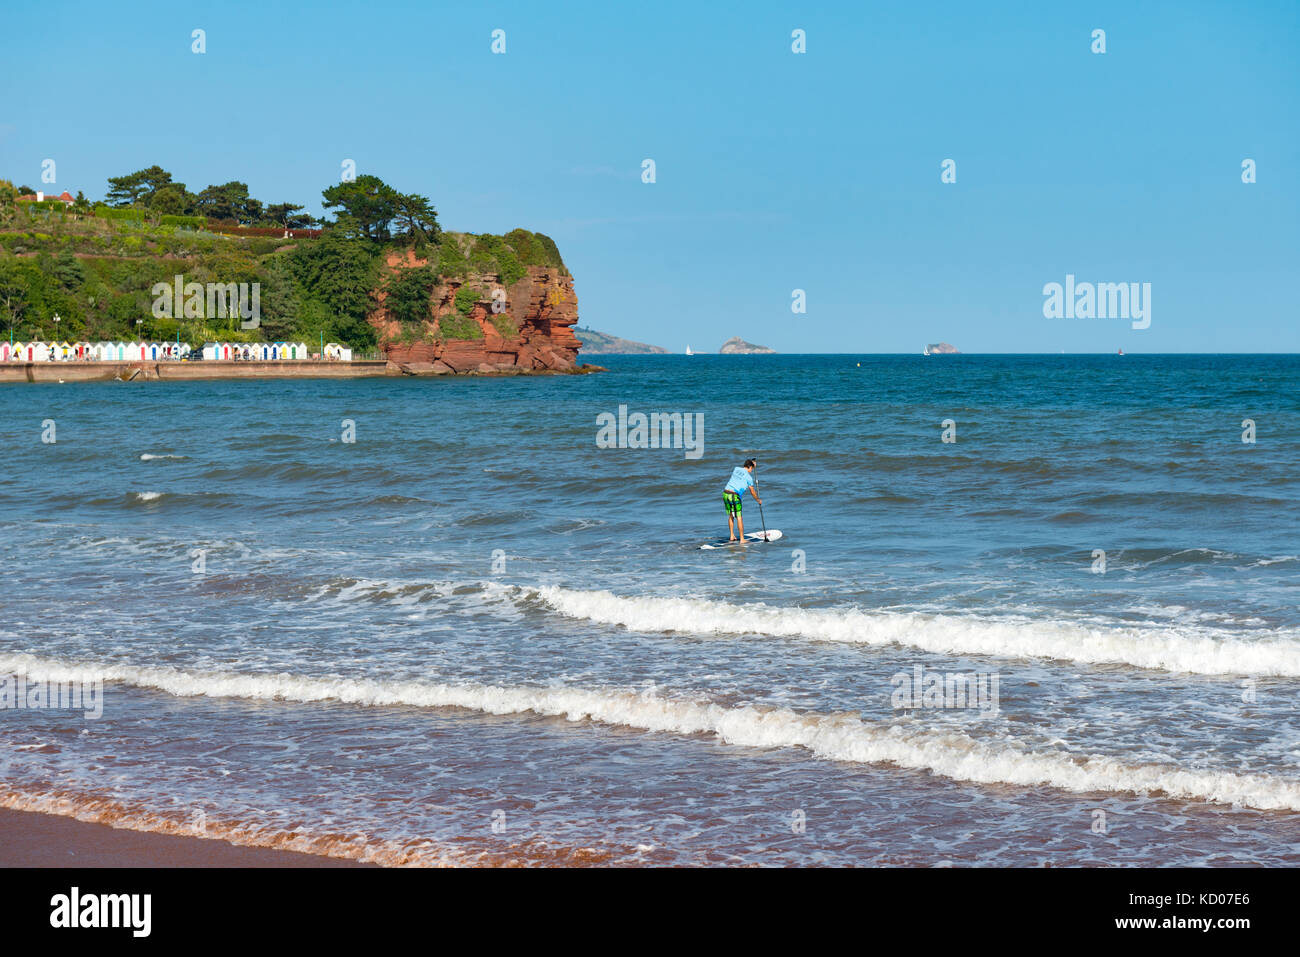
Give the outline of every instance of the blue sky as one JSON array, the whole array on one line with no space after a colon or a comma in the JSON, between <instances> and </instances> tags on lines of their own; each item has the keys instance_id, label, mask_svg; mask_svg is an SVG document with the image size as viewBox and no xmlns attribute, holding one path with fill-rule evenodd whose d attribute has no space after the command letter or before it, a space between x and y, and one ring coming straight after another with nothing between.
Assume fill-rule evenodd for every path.
<instances>
[{"instance_id":1,"label":"blue sky","mask_svg":"<svg viewBox=\"0 0 1300 957\"><path fill-rule=\"evenodd\" d=\"M57 186L101 198L107 177L159 163L194 190L238 178L263 202L305 202L314 213L347 158L406 192L430 196L446 229L500 233L520 225L554 236L575 276L583 325L670 348L712 351L733 334L789 352L912 352L942 339L967 352L1300 352L1300 2L945 3L726 3L263 3L41 3L6 9L0 47L8 81L0 128L0 176L37 186L43 158L57 160ZM1042 287L1070 273L1080 281L1152 283L1151 327L1135 331L1125 319L1044 319ZM207 53L191 53L191 30L206 30ZM791 313L792 290L806 290L807 314ZM806 30L807 53L791 53L791 31ZM1257 183L1241 183L1241 162L1256 160ZM941 162L955 160L957 183L941 183ZM506 54L491 53L493 29L506 31ZM657 183L641 182L643 159L656 161ZM1106 31L1106 53L1091 53L1093 29Z\"/></svg>"}]
</instances>

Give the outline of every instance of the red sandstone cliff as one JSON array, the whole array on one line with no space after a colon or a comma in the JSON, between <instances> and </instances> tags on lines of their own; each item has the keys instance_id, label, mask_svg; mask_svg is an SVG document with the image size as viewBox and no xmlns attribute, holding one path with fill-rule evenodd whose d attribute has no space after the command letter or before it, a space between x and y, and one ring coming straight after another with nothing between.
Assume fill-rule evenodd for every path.
<instances>
[{"instance_id":1,"label":"red sandstone cliff","mask_svg":"<svg viewBox=\"0 0 1300 957\"><path fill-rule=\"evenodd\" d=\"M389 360L410 373L453 373L511 371L573 371L581 344L570 329L579 319L572 277L551 266L527 266L527 275L506 288L497 274L472 273L464 279L451 278L432 289L428 319L423 322L417 342L402 341L402 324L391 318L383 305L385 293L377 293L379 307L368 317L379 333L380 346ZM455 295L466 283L485 292L467 317L483 331L480 339L445 339L440 335L439 321L455 313ZM392 251L387 258L388 269L395 271L427 264L410 249L404 254ZM510 316L518 330L517 335L504 336L493 321L494 316ZM504 309L494 315L492 297L496 290L505 290Z\"/></svg>"}]
</instances>

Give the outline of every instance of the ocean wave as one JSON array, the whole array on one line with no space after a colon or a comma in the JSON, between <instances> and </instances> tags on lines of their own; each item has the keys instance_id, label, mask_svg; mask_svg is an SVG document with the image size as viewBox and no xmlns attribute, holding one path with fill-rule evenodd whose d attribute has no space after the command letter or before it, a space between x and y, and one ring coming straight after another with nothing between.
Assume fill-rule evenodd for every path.
<instances>
[{"instance_id":1,"label":"ocean wave","mask_svg":"<svg viewBox=\"0 0 1300 957\"><path fill-rule=\"evenodd\" d=\"M901 645L941 654L982 655L1071 661L1090 664L1124 664L1153 670L1214 675L1300 676L1300 635L1279 629L1266 637L1247 639L1219 635L1203 628L1199 634L1189 628L1090 625L955 615L770 606L759 603L739 605L701 598L622 597L607 591L584 591L548 586L521 590L536 595L546 605L565 616L647 632L673 632L702 635L735 635L754 634L880 646Z\"/></svg>"},{"instance_id":2,"label":"ocean wave","mask_svg":"<svg viewBox=\"0 0 1300 957\"><path fill-rule=\"evenodd\" d=\"M156 454L144 453L140 455L140 461L163 460L183 460L188 459L188 456L168 454Z\"/></svg>"},{"instance_id":3,"label":"ocean wave","mask_svg":"<svg viewBox=\"0 0 1300 957\"><path fill-rule=\"evenodd\" d=\"M302 702L334 701L363 706L403 706L462 709L496 715L529 713L661 733L710 734L726 744L765 749L798 747L826 760L901 767L977 784L1056 788L1078 793L1123 792L1244 806L1265 810L1300 810L1300 781L1221 769L1185 769L1158 763L1130 763L1113 756L1027 751L1007 744L982 742L960 731L936 731L907 722L868 722L853 714L802 713L786 708L749 705L736 706L661 696L652 689L644 691L379 680L295 675L187 671L174 668L79 663L24 654L0 656L0 673L23 674L43 681L120 682L181 697L209 697Z\"/></svg>"}]
</instances>

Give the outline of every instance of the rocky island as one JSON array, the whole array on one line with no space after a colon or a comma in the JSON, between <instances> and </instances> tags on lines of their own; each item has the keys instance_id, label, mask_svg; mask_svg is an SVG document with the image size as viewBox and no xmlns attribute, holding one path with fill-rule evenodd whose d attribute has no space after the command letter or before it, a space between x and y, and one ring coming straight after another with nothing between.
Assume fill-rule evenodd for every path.
<instances>
[{"instance_id":1,"label":"rocky island","mask_svg":"<svg viewBox=\"0 0 1300 957\"><path fill-rule=\"evenodd\" d=\"M719 354L775 354L775 350L759 345L752 344L738 337L732 337L723 344L719 350Z\"/></svg>"},{"instance_id":2,"label":"rocky island","mask_svg":"<svg viewBox=\"0 0 1300 957\"><path fill-rule=\"evenodd\" d=\"M960 354L958 350L953 346L945 342L934 344L928 344L924 350L926 354Z\"/></svg>"},{"instance_id":3,"label":"rocky island","mask_svg":"<svg viewBox=\"0 0 1300 957\"><path fill-rule=\"evenodd\" d=\"M574 326L573 331L582 344L582 354L587 355L630 354L667 354L667 350L658 346L637 342L586 328Z\"/></svg>"}]
</instances>

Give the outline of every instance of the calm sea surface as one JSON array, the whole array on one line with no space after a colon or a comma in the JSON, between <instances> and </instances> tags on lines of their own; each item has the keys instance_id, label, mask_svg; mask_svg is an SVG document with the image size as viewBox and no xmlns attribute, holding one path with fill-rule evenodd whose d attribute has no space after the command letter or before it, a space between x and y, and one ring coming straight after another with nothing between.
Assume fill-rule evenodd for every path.
<instances>
[{"instance_id":1,"label":"calm sea surface","mask_svg":"<svg viewBox=\"0 0 1300 957\"><path fill-rule=\"evenodd\" d=\"M934 356L599 357L607 374L571 377L33 385L0 387L0 673L9 683L103 679L103 717L30 706L0 710L0 803L119 824L392 863L1076 865L1293 863L1300 853L1300 356ZM703 414L703 451L597 447L598 415L640 412ZM702 552L697 545L727 530L719 493L733 466L756 455L764 515L748 500L746 529L781 528L779 543ZM998 698L953 708L957 678L978 676ZM917 675L938 696L897 707Z\"/></svg>"}]
</instances>

